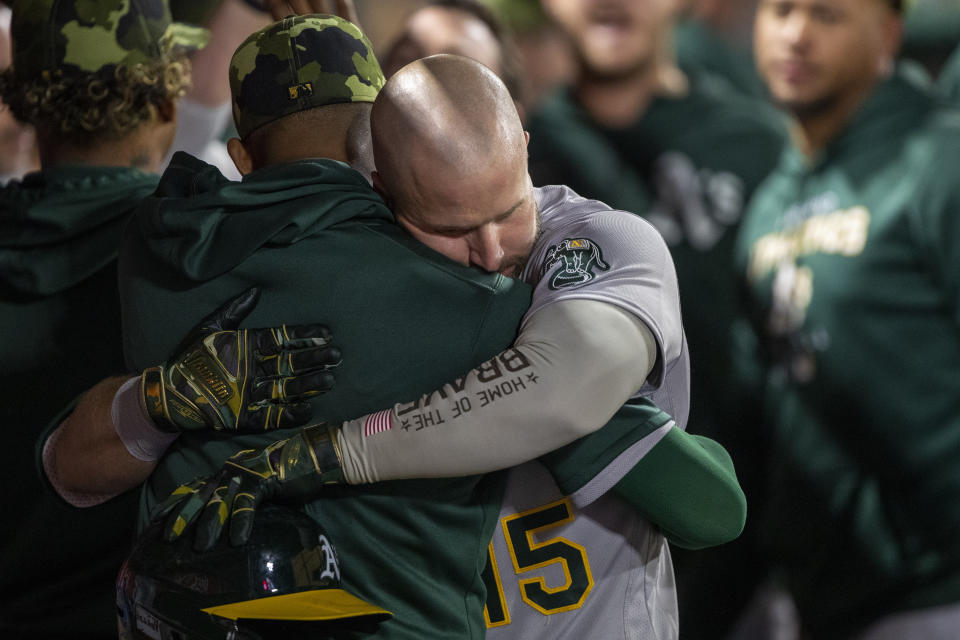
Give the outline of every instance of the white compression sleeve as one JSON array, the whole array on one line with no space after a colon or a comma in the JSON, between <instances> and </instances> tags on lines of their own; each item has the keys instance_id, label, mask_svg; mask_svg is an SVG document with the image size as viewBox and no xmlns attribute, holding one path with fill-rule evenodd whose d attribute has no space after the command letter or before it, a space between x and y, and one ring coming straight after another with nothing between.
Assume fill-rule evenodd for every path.
<instances>
[{"instance_id":1,"label":"white compression sleeve","mask_svg":"<svg viewBox=\"0 0 960 640\"><path fill-rule=\"evenodd\" d=\"M576 299L554 302L529 318L513 346L460 378L417 401L346 422L339 435L345 478L352 484L409 478L448 477L484 473L513 466L558 448L600 428L643 385L658 355L652 332L636 316L616 306L594 300Z\"/></svg>"}]
</instances>

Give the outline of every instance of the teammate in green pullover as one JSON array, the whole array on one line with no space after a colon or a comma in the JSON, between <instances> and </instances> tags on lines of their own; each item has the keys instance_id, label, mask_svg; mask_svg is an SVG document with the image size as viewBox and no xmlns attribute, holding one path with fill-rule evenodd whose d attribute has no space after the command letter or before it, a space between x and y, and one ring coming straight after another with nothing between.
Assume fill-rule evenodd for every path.
<instances>
[{"instance_id":1,"label":"teammate in green pullover","mask_svg":"<svg viewBox=\"0 0 960 640\"><path fill-rule=\"evenodd\" d=\"M36 127L43 169L0 188L0 325L3 335L4 380L0 416L5 427L4 464L20 485L6 493L0 543L0 636L12 638L115 638L113 583L133 527L117 524L129 521L135 510L135 496L128 495L86 512L66 508L45 491L33 467L35 439L59 409L100 378L123 370L116 264L120 233L136 204L155 188L160 161L171 142L175 126L176 100L189 84L189 69L180 50L204 43L206 34L172 22L165 1L152 0L101 11L89 3L21 0L13 10L12 31L14 42L12 67L0 75L0 95L18 120Z\"/></svg>"},{"instance_id":2,"label":"teammate in green pullover","mask_svg":"<svg viewBox=\"0 0 960 640\"><path fill-rule=\"evenodd\" d=\"M768 555L796 601L805 633L814 638L955 638L960 624L960 413L960 339L958 290L960 113L944 107L933 89L893 70L901 31L900 3L878 0L763 0L755 22L756 58L771 95L797 118L794 144L758 192L742 227L738 255L749 291L765 372L765 426L772 450L766 463L768 495L761 522Z\"/></svg>"}]
</instances>

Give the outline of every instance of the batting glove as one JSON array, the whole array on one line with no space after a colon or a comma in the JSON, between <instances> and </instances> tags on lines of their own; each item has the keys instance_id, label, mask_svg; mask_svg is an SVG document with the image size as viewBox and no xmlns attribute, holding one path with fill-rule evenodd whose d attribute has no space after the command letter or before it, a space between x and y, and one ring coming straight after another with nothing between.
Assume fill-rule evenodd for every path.
<instances>
[{"instance_id":1,"label":"batting glove","mask_svg":"<svg viewBox=\"0 0 960 640\"><path fill-rule=\"evenodd\" d=\"M255 511L263 501L303 502L316 496L325 485L343 483L343 473L336 431L324 423L306 427L290 438L278 441L260 450L242 450L230 457L216 475L180 486L157 509L155 519L166 517L165 540L172 541L184 534L192 523L196 521L194 546L199 551L206 551L213 547L228 525L231 545L237 546L247 543L253 526Z\"/></svg>"},{"instance_id":2,"label":"batting glove","mask_svg":"<svg viewBox=\"0 0 960 640\"><path fill-rule=\"evenodd\" d=\"M161 366L146 369L141 376L141 397L145 410L157 427L169 433L202 429L250 433L301 426L311 419L311 408L306 399L327 391L334 386L334 375L329 371L341 361L339 349L330 346L331 334L323 325L282 326L262 329L236 329L254 307L259 296L258 290L251 289L228 303L206 318L185 338L175 356Z\"/></svg>"}]
</instances>

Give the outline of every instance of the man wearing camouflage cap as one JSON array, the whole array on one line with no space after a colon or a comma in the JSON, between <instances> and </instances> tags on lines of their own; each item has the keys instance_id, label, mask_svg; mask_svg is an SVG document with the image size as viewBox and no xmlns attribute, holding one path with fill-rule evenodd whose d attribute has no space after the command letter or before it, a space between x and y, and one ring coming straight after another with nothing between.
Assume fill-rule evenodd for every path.
<instances>
[{"instance_id":1,"label":"man wearing camouflage cap","mask_svg":"<svg viewBox=\"0 0 960 640\"><path fill-rule=\"evenodd\" d=\"M369 167L369 112L384 79L368 42L353 25L338 18L316 15L288 18L252 35L236 52L231 75L239 140L230 141L230 151L245 178L239 183L226 181L215 169L184 154L176 154L160 181L155 197L147 198L125 232L120 256L125 355L131 370L141 370L167 358L190 328L219 303L256 284L262 297L246 323L252 327L322 320L335 328L335 341L345 352L334 390L311 400L315 413L336 421L361 415L438 386L510 345L529 302L529 288L496 274L482 274L432 253L396 226L392 214L355 167ZM369 487L336 486L325 499L307 503L306 511L323 525L351 570L343 576L345 587L395 614L377 636L388 638L478 638L483 636L482 589L477 574L484 558L499 487L497 478L473 477L448 480L397 481ZM143 491L141 525L156 505L180 484L213 472L239 448L260 448L294 431L225 436L207 431L183 432L161 458Z\"/></svg>"},{"instance_id":2,"label":"man wearing camouflage cap","mask_svg":"<svg viewBox=\"0 0 960 640\"><path fill-rule=\"evenodd\" d=\"M120 498L91 511L77 512L55 502L35 478L33 455L35 438L57 410L98 379L122 370L116 266L120 230L136 203L154 189L157 178L144 172L156 169L173 135L177 99L189 84L189 69L181 51L203 45L205 32L173 23L163 0L67 1L17 0L12 15L13 65L0 76L0 95L17 119L36 127L43 169L0 189L0 326L6 338L0 350L4 365L0 415L5 428L4 452L6 471L20 486L7 493L0 543L0 635L7 637L80 638L115 637L113 583L131 528L116 525L132 517L135 496ZM82 361L84 366L64 368L64 361Z\"/></svg>"}]
</instances>

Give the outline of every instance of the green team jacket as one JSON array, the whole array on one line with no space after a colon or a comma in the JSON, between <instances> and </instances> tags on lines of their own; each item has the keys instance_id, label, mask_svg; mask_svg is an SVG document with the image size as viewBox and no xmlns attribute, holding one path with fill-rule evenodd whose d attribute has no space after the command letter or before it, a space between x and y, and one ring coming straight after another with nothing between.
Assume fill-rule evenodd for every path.
<instances>
[{"instance_id":1,"label":"green team jacket","mask_svg":"<svg viewBox=\"0 0 960 640\"><path fill-rule=\"evenodd\" d=\"M4 364L0 380L0 421L3 425L3 460L7 481L0 530L0 636L7 638L116 638L115 577L132 537L136 491L94 508L79 510L64 505L43 487L34 463L34 444L50 420L76 396L106 376L122 373L119 297L116 280L116 260L121 228L138 202L155 188L157 177L126 168L65 166L29 175L0 189L0 358Z\"/></svg>"},{"instance_id":2,"label":"green team jacket","mask_svg":"<svg viewBox=\"0 0 960 640\"><path fill-rule=\"evenodd\" d=\"M781 566L814 638L847 637L857 627L887 612L960 601L960 287L960 113L941 107L932 91L898 75L880 85L841 135L811 162L795 150L787 150L778 168L757 192L741 230L738 253L752 298L752 314L760 333L766 376L765 415L773 448L768 467L768 505L761 524L772 560Z\"/></svg>"},{"instance_id":3,"label":"green team jacket","mask_svg":"<svg viewBox=\"0 0 960 640\"><path fill-rule=\"evenodd\" d=\"M775 165L785 142L783 122L768 106L735 92L708 75L690 75L690 92L681 98L656 98L635 123L618 130L598 125L578 103L568 88L551 96L530 119L530 170L536 184L566 184L585 197L598 199L616 208L644 216L661 232L670 247L679 280L684 324L691 357L691 403L689 431L719 436L737 458L740 424L747 420L740 407L745 406L730 391L730 335L739 310L733 255L736 230L747 202L756 187Z\"/></svg>"},{"instance_id":4,"label":"green team jacket","mask_svg":"<svg viewBox=\"0 0 960 640\"><path fill-rule=\"evenodd\" d=\"M942 93L956 104L960 104L960 46L958 46L944 64L938 76L938 83Z\"/></svg>"},{"instance_id":5,"label":"green team jacket","mask_svg":"<svg viewBox=\"0 0 960 640\"><path fill-rule=\"evenodd\" d=\"M228 182L213 168L185 154L177 154L162 178L155 197L146 200L124 237L120 258L125 354L131 367L138 369L165 360L192 325L222 302L253 285L261 286L262 298L245 327L321 322L329 326L345 358L337 371L337 387L314 401L315 417L339 421L421 396L510 346L530 299L529 287L497 274L484 275L453 262L418 244L393 223L393 216L361 176L345 165L331 160L304 161L260 169L238 183ZM341 558L344 588L393 612L395 617L382 625L377 638L481 638L484 632L481 572L501 499L502 477L497 475L446 480L389 482L360 488L340 487L305 508L327 531ZM291 434L284 432L229 438L212 434L186 434L170 449L143 490L141 525L154 505L182 482L217 471L224 459L242 447L258 447Z\"/></svg>"}]
</instances>

